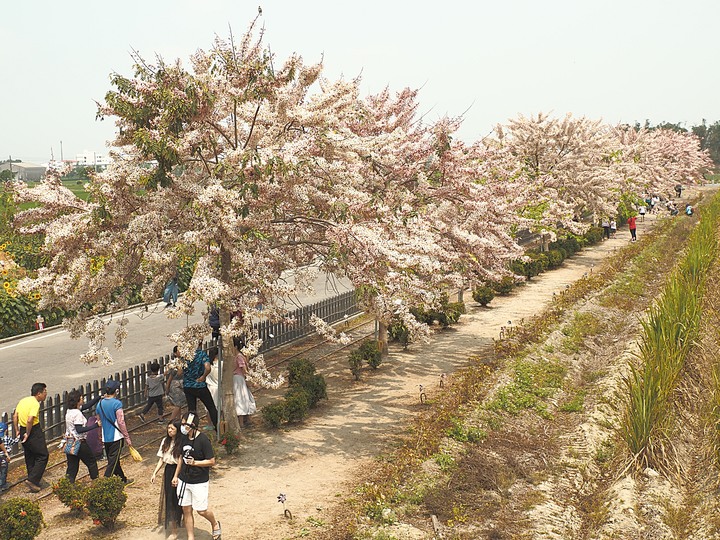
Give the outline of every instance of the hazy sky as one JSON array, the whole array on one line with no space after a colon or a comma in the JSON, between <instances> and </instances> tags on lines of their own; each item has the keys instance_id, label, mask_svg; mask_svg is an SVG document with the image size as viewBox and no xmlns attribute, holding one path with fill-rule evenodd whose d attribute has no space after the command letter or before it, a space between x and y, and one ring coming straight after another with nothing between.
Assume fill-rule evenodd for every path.
<instances>
[{"instance_id":1,"label":"hazy sky","mask_svg":"<svg viewBox=\"0 0 720 540\"><path fill-rule=\"evenodd\" d=\"M265 41L276 55L276 66L295 50L309 63L324 59L324 75L331 79L361 75L364 95L384 89L420 88L421 110L431 118L466 113L460 136L469 141L486 136L496 124L517 116L549 111L560 117L567 112L609 122L683 122L690 127L705 118L711 123L720 120L720 42L717 38L720 4L719 0L468 0L422 1L262 0ZM46 163L52 149L59 159L61 140L66 160L87 149L103 153L115 133L114 120L95 121L96 104L110 88L110 73L132 74L131 49L152 61L157 54L169 61L179 57L185 62L197 48L209 49L215 36L242 35L257 12L257 0L124 0L116 2L81 0L66 1L35 0L3 2L0 36L0 156Z\"/></svg>"}]
</instances>

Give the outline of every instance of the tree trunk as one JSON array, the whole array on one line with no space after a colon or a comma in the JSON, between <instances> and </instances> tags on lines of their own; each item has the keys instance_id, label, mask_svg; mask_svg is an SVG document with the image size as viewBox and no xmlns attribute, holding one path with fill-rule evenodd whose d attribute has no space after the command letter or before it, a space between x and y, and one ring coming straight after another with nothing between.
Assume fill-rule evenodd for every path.
<instances>
[{"instance_id":1,"label":"tree trunk","mask_svg":"<svg viewBox=\"0 0 720 540\"><path fill-rule=\"evenodd\" d=\"M386 323L378 320L378 334L377 338L378 348L380 350L382 357L387 357L388 353L388 327Z\"/></svg>"},{"instance_id":2,"label":"tree trunk","mask_svg":"<svg viewBox=\"0 0 720 540\"><path fill-rule=\"evenodd\" d=\"M237 432L241 429L235 412L235 407L233 385L233 380L235 365L235 358L237 353L231 339L226 340L220 337L222 363L220 367L220 397L221 405L219 408L219 427L221 433L227 430ZM228 284L229 278L231 261L230 252L224 248L221 248L221 279ZM230 312L226 309L220 309L220 316L221 325L227 325L230 321Z\"/></svg>"}]
</instances>

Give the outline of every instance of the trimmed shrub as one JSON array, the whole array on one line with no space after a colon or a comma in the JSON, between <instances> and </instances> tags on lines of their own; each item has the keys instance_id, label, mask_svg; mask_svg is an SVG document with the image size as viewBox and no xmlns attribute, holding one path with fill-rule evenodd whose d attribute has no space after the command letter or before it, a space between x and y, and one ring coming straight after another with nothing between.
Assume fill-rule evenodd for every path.
<instances>
[{"instance_id":1,"label":"trimmed shrub","mask_svg":"<svg viewBox=\"0 0 720 540\"><path fill-rule=\"evenodd\" d=\"M529 260L522 260L518 259L511 262L509 266L511 271L524 277L529 280L542 272L543 268L543 264L540 260L530 257L530 253L528 253Z\"/></svg>"},{"instance_id":2,"label":"trimmed shrub","mask_svg":"<svg viewBox=\"0 0 720 540\"><path fill-rule=\"evenodd\" d=\"M308 392L302 388L297 387L290 390L285 397L285 411L288 422L299 422L305 419L309 412L310 406L310 397Z\"/></svg>"},{"instance_id":3,"label":"trimmed shrub","mask_svg":"<svg viewBox=\"0 0 720 540\"><path fill-rule=\"evenodd\" d=\"M315 365L307 359L295 359L290 362L288 379L290 386L285 395L283 402L263 407L262 412L264 421L271 427L278 428L283 422L300 422L307 416L309 408L316 406L320 399L327 399L327 385L323 376L315 373Z\"/></svg>"},{"instance_id":4,"label":"trimmed shrub","mask_svg":"<svg viewBox=\"0 0 720 540\"><path fill-rule=\"evenodd\" d=\"M412 307L409 311L415 318L418 322L430 325L432 324L434 320L433 316L433 312L425 310L424 308L416 307Z\"/></svg>"},{"instance_id":5,"label":"trimmed shrub","mask_svg":"<svg viewBox=\"0 0 720 540\"><path fill-rule=\"evenodd\" d=\"M382 355L377 343L375 340L367 340L362 343L358 349L364 359L372 369L377 369L381 363L382 359Z\"/></svg>"},{"instance_id":6,"label":"trimmed shrub","mask_svg":"<svg viewBox=\"0 0 720 540\"><path fill-rule=\"evenodd\" d=\"M409 332L407 328L403 322L399 320L395 320L389 327L388 330L388 336L390 340L396 341L403 345L406 350L410 342L409 337Z\"/></svg>"},{"instance_id":7,"label":"trimmed shrub","mask_svg":"<svg viewBox=\"0 0 720 540\"><path fill-rule=\"evenodd\" d=\"M496 293L500 295L508 295L512 291L515 286L515 279L511 276L505 276L498 282L492 282L491 286Z\"/></svg>"},{"instance_id":8,"label":"trimmed shrub","mask_svg":"<svg viewBox=\"0 0 720 540\"><path fill-rule=\"evenodd\" d=\"M73 514L81 514L85 506L85 497L86 487L81 484L72 482L64 476L60 481L52 485L52 490L57 496L61 503L70 508Z\"/></svg>"},{"instance_id":9,"label":"trimmed shrub","mask_svg":"<svg viewBox=\"0 0 720 540\"><path fill-rule=\"evenodd\" d=\"M585 233L584 237L586 240L587 245L593 245L601 242L603 237L604 231L602 227L597 227L593 226Z\"/></svg>"},{"instance_id":10,"label":"trimmed shrub","mask_svg":"<svg viewBox=\"0 0 720 540\"><path fill-rule=\"evenodd\" d=\"M307 379L301 387L308 395L309 405L312 409L318 404L321 399L327 399L327 384L323 376L315 373L311 378Z\"/></svg>"},{"instance_id":11,"label":"trimmed shrub","mask_svg":"<svg viewBox=\"0 0 720 540\"><path fill-rule=\"evenodd\" d=\"M560 266L563 262L565 258L563 252L558 249L553 249L546 253L548 260L548 268L554 269Z\"/></svg>"},{"instance_id":12,"label":"trimmed shrub","mask_svg":"<svg viewBox=\"0 0 720 540\"><path fill-rule=\"evenodd\" d=\"M288 415L286 405L285 401L264 406L261 411L264 422L271 428L277 428L282 424L288 421Z\"/></svg>"},{"instance_id":13,"label":"trimmed shrub","mask_svg":"<svg viewBox=\"0 0 720 540\"><path fill-rule=\"evenodd\" d=\"M464 302L453 302L444 304L439 316L438 317L438 322L444 327L448 326L448 325L457 323L462 315L466 313L466 310Z\"/></svg>"},{"instance_id":14,"label":"trimmed shrub","mask_svg":"<svg viewBox=\"0 0 720 540\"><path fill-rule=\"evenodd\" d=\"M0 504L0 538L16 540L32 540L38 536L44 524L43 516L38 503L34 501L24 498L12 498Z\"/></svg>"},{"instance_id":15,"label":"trimmed shrub","mask_svg":"<svg viewBox=\"0 0 720 540\"><path fill-rule=\"evenodd\" d=\"M320 400L327 398L326 383L323 376L316 374L316 368L314 364L307 359L295 359L290 362L288 380L290 388L288 395L293 388L301 388L307 392L310 407L315 407Z\"/></svg>"},{"instance_id":16,"label":"trimmed shrub","mask_svg":"<svg viewBox=\"0 0 720 540\"><path fill-rule=\"evenodd\" d=\"M579 251L582 247L579 241L577 236L568 233L569 235L563 238L558 238L556 241L549 244L549 249L564 249L566 252L568 257Z\"/></svg>"},{"instance_id":17,"label":"trimmed shrub","mask_svg":"<svg viewBox=\"0 0 720 540\"><path fill-rule=\"evenodd\" d=\"M316 369L314 364L308 360L303 358L291 360L288 365L288 382L289 386L302 385L304 381L314 376Z\"/></svg>"},{"instance_id":18,"label":"trimmed shrub","mask_svg":"<svg viewBox=\"0 0 720 540\"><path fill-rule=\"evenodd\" d=\"M115 476L98 478L91 483L86 492L86 506L93 521L103 525L105 528L112 529L121 511L125 506L128 497L124 491L124 483L119 477Z\"/></svg>"},{"instance_id":19,"label":"trimmed shrub","mask_svg":"<svg viewBox=\"0 0 720 540\"><path fill-rule=\"evenodd\" d=\"M362 367L364 360L363 356L359 349L351 351L348 362L349 362L351 372L356 380L360 380L360 376Z\"/></svg>"},{"instance_id":20,"label":"trimmed shrub","mask_svg":"<svg viewBox=\"0 0 720 540\"><path fill-rule=\"evenodd\" d=\"M472 294L473 300L483 306L487 306L495 297L495 292L491 286L485 285L482 285L475 287Z\"/></svg>"}]
</instances>

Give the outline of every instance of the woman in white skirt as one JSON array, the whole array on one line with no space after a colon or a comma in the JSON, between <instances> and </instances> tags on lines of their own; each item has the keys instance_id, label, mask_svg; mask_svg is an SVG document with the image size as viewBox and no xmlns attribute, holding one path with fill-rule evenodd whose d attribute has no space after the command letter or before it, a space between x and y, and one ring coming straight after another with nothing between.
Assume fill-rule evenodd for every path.
<instances>
[{"instance_id":1,"label":"woman in white skirt","mask_svg":"<svg viewBox=\"0 0 720 540\"><path fill-rule=\"evenodd\" d=\"M246 378L248 369L247 360L241 350L244 346L244 342L236 338L234 343L238 353L235 360L235 366L233 380L234 397L236 412L239 422L246 426L250 424L249 415L256 413L256 406L254 398L247 385Z\"/></svg>"}]
</instances>

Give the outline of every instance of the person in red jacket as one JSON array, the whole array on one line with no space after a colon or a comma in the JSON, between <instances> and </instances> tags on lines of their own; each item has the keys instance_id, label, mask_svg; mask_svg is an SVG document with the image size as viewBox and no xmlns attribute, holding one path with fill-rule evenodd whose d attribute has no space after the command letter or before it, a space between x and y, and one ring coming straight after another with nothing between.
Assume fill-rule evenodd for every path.
<instances>
[{"instance_id":1,"label":"person in red jacket","mask_svg":"<svg viewBox=\"0 0 720 540\"><path fill-rule=\"evenodd\" d=\"M631 235L631 241L634 242L637 240L636 233L636 216L631 216L628 220L628 224Z\"/></svg>"}]
</instances>

